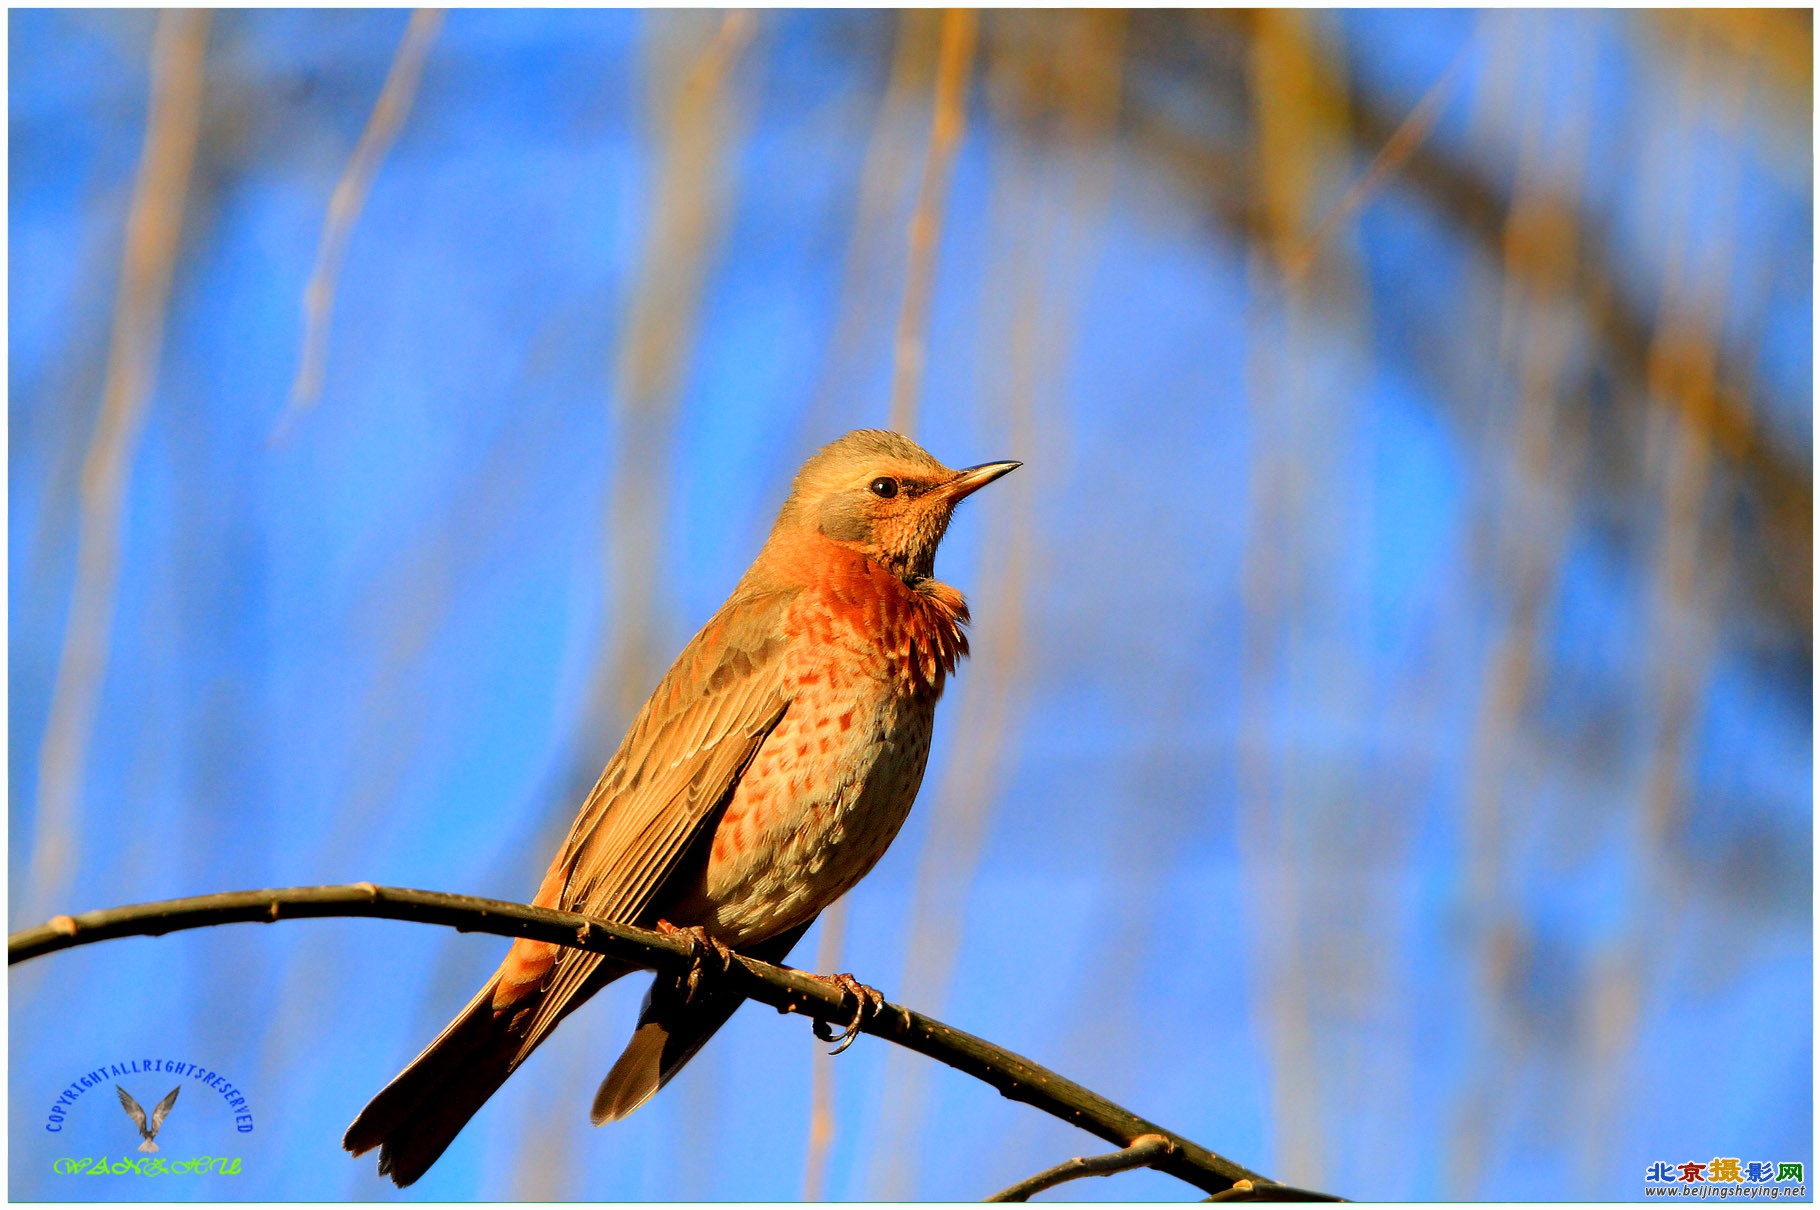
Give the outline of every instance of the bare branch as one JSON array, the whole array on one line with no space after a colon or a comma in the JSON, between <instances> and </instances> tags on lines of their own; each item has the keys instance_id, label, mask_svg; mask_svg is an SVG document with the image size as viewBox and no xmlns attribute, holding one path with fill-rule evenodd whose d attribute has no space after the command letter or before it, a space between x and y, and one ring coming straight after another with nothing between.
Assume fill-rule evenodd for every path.
<instances>
[{"instance_id":1,"label":"bare branch","mask_svg":"<svg viewBox=\"0 0 1820 1210\"><path fill-rule=\"evenodd\" d=\"M1157 1158L1168 1154L1173 1148L1170 1140L1160 1135L1153 1134L1140 1137L1119 1151L1090 1157L1074 1157L1012 1185L985 1199L989 1202L1024 1202L1035 1194L1067 1181L1090 1176L1103 1176L1149 1165ZM1241 1181L1234 1184L1251 1186L1252 1181Z\"/></svg>"},{"instance_id":2,"label":"bare branch","mask_svg":"<svg viewBox=\"0 0 1820 1210\"><path fill-rule=\"evenodd\" d=\"M685 971L693 961L689 944L656 932L570 913L475 897L362 884L230 892L66 915L9 936L9 965L73 947L130 936L152 936L227 923L269 923L284 919L355 917L404 920L514 938L527 938L603 954L658 970ZM1162 1136L1172 1147L1150 1165L1211 1193L1221 1193L1241 1181L1281 1191L1261 1175L1136 1115L1101 1096L1021 1056L901 1006L888 1004L862 1022L861 1031L892 1041L991 1085L1001 1093L1126 1148L1146 1135ZM742 995L786 1012L843 1025L853 1018L849 995L808 974L736 955L727 976Z\"/></svg>"},{"instance_id":3,"label":"bare branch","mask_svg":"<svg viewBox=\"0 0 1820 1210\"><path fill-rule=\"evenodd\" d=\"M1338 1200L1330 1195L1300 1188L1267 1182L1260 1183L1249 1180L1239 1180L1228 1189L1205 1198L1204 1202L1312 1202Z\"/></svg>"}]
</instances>

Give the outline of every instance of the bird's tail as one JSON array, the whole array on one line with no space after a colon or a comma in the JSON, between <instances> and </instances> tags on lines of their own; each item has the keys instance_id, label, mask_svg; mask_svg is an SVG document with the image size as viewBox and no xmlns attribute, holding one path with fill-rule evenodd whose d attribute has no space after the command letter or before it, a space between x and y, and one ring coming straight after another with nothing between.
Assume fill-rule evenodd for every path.
<instances>
[{"instance_id":1,"label":"bird's tail","mask_svg":"<svg viewBox=\"0 0 1820 1210\"><path fill-rule=\"evenodd\" d=\"M743 1003L746 998L727 987L709 986L691 1000L683 975L659 974L648 992L633 1037L601 1084L591 1110L591 1121L596 1125L626 1117L668 1083ZM813 922L809 922L741 951L765 962L780 963Z\"/></svg>"},{"instance_id":2,"label":"bird's tail","mask_svg":"<svg viewBox=\"0 0 1820 1210\"><path fill-rule=\"evenodd\" d=\"M501 976L497 973L427 1048L367 1104L345 1133L342 1146L356 1156L379 1146L378 1171L401 1187L411 1185L435 1162L467 1123L563 1016L627 969L600 962L584 986L564 997L566 1001L540 1013L545 992L532 990L500 1008L494 1005Z\"/></svg>"},{"instance_id":3,"label":"bird's tail","mask_svg":"<svg viewBox=\"0 0 1820 1210\"><path fill-rule=\"evenodd\" d=\"M652 984L631 1040L598 1089L589 1117L596 1126L626 1117L662 1088L733 1014L746 997L719 988L687 1002L685 985L680 977L659 974Z\"/></svg>"},{"instance_id":4,"label":"bird's tail","mask_svg":"<svg viewBox=\"0 0 1820 1210\"><path fill-rule=\"evenodd\" d=\"M137 1148L138 1151L146 1153L152 1153L160 1150L151 1138L146 1138Z\"/></svg>"}]
</instances>

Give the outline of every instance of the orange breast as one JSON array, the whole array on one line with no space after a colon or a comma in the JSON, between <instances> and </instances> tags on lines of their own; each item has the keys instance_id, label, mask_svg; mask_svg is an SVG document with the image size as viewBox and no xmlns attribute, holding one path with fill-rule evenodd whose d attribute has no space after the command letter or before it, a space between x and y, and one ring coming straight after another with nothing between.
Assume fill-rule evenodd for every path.
<instances>
[{"instance_id":1,"label":"orange breast","mask_svg":"<svg viewBox=\"0 0 1820 1210\"><path fill-rule=\"evenodd\" d=\"M852 886L879 859L901 826L918 791L928 752L933 710L946 676L966 652L966 607L958 591L932 582L913 588L861 557L841 551L793 605L784 623L791 639L783 673L791 702L782 722L759 749L717 826L701 880L677 907L676 923L701 923L731 945L749 944L806 920Z\"/></svg>"},{"instance_id":2,"label":"orange breast","mask_svg":"<svg viewBox=\"0 0 1820 1210\"><path fill-rule=\"evenodd\" d=\"M899 681L903 692L939 696L945 678L969 651L964 627L970 619L966 603L958 590L930 579L911 587L885 568L859 555L837 548L838 554L820 561L818 573L791 617L810 643L857 656L864 673Z\"/></svg>"}]
</instances>

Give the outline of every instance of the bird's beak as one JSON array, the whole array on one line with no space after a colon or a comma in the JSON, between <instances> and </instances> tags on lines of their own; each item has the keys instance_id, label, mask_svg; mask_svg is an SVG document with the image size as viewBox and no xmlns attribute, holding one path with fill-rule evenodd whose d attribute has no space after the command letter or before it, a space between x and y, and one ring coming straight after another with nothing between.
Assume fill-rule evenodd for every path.
<instances>
[{"instance_id":1,"label":"bird's beak","mask_svg":"<svg viewBox=\"0 0 1820 1210\"><path fill-rule=\"evenodd\" d=\"M962 469L941 490L954 501L958 501L1022 465L1019 461L997 461Z\"/></svg>"}]
</instances>

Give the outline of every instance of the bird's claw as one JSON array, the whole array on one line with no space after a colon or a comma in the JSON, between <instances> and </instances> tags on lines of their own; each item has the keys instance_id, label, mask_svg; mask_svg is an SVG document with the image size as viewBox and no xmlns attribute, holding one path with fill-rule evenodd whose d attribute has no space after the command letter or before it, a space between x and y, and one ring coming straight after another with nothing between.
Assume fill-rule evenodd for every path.
<instances>
[{"instance_id":1,"label":"bird's claw","mask_svg":"<svg viewBox=\"0 0 1820 1210\"><path fill-rule=\"evenodd\" d=\"M827 1023L819 1019L813 1022L812 1029L817 1039L835 1044L829 1055L837 1055L843 1052L859 1034L862 1023L867 1016L880 1014L885 1005L885 999L876 989L861 983L852 974L843 973L819 978L831 984L845 994L851 994L856 1000L856 1013L844 1030L837 1034Z\"/></svg>"},{"instance_id":2,"label":"bird's claw","mask_svg":"<svg viewBox=\"0 0 1820 1210\"><path fill-rule=\"evenodd\" d=\"M685 1004L694 1002L700 989L707 978L707 955L713 954L718 965L713 977L723 976L731 969L733 954L729 947L708 933L702 925L680 927L660 918L655 925L655 931L665 935L683 937L689 941L691 952L691 965L684 980Z\"/></svg>"}]
</instances>

